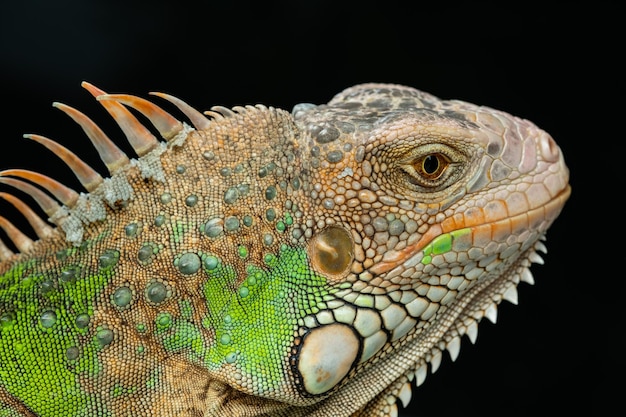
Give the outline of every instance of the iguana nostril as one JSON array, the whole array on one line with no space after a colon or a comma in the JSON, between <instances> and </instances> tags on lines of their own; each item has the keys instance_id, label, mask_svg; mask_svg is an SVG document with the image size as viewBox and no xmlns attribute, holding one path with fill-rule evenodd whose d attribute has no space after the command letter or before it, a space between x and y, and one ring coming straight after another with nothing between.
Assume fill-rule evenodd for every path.
<instances>
[{"instance_id":1,"label":"iguana nostril","mask_svg":"<svg viewBox=\"0 0 626 417\"><path fill-rule=\"evenodd\" d=\"M550 135L545 133L540 135L537 141L539 150L541 155L546 161L551 162L555 162L559 157L560 151L558 146Z\"/></svg>"}]
</instances>

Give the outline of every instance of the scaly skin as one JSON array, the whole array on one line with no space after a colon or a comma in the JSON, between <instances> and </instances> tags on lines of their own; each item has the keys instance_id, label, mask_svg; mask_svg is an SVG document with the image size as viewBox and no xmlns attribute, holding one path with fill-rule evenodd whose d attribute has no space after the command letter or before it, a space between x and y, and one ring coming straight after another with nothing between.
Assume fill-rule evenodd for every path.
<instances>
[{"instance_id":1,"label":"scaly skin","mask_svg":"<svg viewBox=\"0 0 626 417\"><path fill-rule=\"evenodd\" d=\"M0 271L0 416L396 416L396 398L409 402L411 381L423 382L429 365L435 372L444 349L456 358L462 334L475 340L477 324L483 316L493 319L499 301L516 301L515 288L520 281L533 282L528 267L540 259L535 251L544 249L541 240L569 197L568 172L560 151L550 136L531 123L496 110L457 101L444 101L414 89L398 85L366 84L346 89L325 105L298 104L291 113L267 107L212 108L209 119L168 95L197 128L178 122L152 104L132 96L115 95L98 98L126 131L140 158L130 160L97 135L86 117L63 105L55 105L78 121L91 135L112 175L104 180L88 168L81 171L77 157L58 147L52 149L66 160L89 191L80 195L58 184L55 195L65 206L39 196L31 186L53 189L53 180L24 171L4 171L0 181L35 197L57 227L34 225L39 238L33 241L4 221L0 222L18 252L14 254L2 245ZM168 142L155 142L120 102L146 114ZM83 84L95 97L105 93L88 84Z\"/></svg>"}]
</instances>

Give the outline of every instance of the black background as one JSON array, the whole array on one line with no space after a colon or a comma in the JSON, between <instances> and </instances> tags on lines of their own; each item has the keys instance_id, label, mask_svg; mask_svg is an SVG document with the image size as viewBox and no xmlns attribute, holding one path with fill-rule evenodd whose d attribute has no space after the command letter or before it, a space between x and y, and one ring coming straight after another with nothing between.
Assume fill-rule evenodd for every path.
<instances>
[{"instance_id":1,"label":"black background","mask_svg":"<svg viewBox=\"0 0 626 417\"><path fill-rule=\"evenodd\" d=\"M465 340L456 364L445 358L439 370L414 392L407 416L516 415L577 411L599 415L617 403L624 390L624 250L618 247L624 228L623 190L624 94L624 50L623 15L615 2L566 2L546 6L509 2L486 4L437 2L433 4L389 1L346 3L337 1L275 2L207 2L61 1L6 1L0 8L0 85L2 94L0 167L38 170L81 190L70 171L47 150L20 137L24 133L43 134L69 147L104 175L106 171L79 127L49 104L58 100L86 112L132 155L119 130L80 84L84 79L109 92L124 92L146 97L149 90L174 94L203 111L216 104L227 106L261 103L287 109L300 102L324 103L346 86L369 81L406 84L445 98L455 98L494 107L531 120L552 134L562 148L571 171L572 197L548 234L546 264L533 267L536 285L520 284L518 306L502 303L497 324L481 323L476 346ZM10 206L3 204L0 211L18 224L20 218Z\"/></svg>"}]
</instances>

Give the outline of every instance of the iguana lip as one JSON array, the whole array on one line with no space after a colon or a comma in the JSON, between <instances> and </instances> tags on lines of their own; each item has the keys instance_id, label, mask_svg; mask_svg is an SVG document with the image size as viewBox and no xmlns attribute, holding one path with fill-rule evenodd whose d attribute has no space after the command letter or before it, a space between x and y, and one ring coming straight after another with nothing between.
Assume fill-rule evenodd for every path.
<instances>
[{"instance_id":1,"label":"iguana lip","mask_svg":"<svg viewBox=\"0 0 626 417\"><path fill-rule=\"evenodd\" d=\"M464 228L490 227L494 232L499 231L507 234L514 234L524 228L533 230L542 229L546 230L549 225L557 217L571 193L571 186L567 185L561 192L551 199L542 204L535 207L512 215L499 213L495 210L489 214L483 209L478 209L478 215L472 213L468 215L469 210L459 216L450 216L441 223L441 232L446 233ZM505 231L500 229L507 226L507 222L511 224L511 230ZM504 211L508 211L505 202L500 201ZM542 227L540 222L549 222ZM491 238L495 239L498 237L494 236Z\"/></svg>"},{"instance_id":2,"label":"iguana lip","mask_svg":"<svg viewBox=\"0 0 626 417\"><path fill-rule=\"evenodd\" d=\"M482 210L475 211L468 215L464 213L446 218L442 223L431 226L416 244L408 246L400 251L389 252L384 256L382 261L370 268L370 273L379 274L387 272L408 260L423 249L437 237L443 234L467 228L471 229L472 239L475 245L486 244L490 242L501 242L511 235L518 235L525 232L535 232L542 235L557 217L571 194L571 186L567 185L561 192L543 204L523 212L513 215L505 215L485 216Z\"/></svg>"}]
</instances>

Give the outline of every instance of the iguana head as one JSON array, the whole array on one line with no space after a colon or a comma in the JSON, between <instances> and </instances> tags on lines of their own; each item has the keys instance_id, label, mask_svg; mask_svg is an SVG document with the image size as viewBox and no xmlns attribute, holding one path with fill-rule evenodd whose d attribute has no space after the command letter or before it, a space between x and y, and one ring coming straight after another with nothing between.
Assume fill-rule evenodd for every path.
<instances>
[{"instance_id":1,"label":"iguana head","mask_svg":"<svg viewBox=\"0 0 626 417\"><path fill-rule=\"evenodd\" d=\"M428 362L435 371L445 349L456 359L462 334L475 341L478 321L485 316L495 322L497 304L504 299L517 303L516 285L521 281L534 282L528 268L532 262L542 262L536 251L546 251L542 241L569 196L568 171L559 148L550 136L530 122L496 110L459 101L443 101L429 94L398 85L364 84L345 90L324 106L298 105L292 112L309 151L317 219L323 218L327 228L317 233L307 247L314 270L340 285L348 281L351 285L340 293L342 304L320 313L308 332L317 352L322 345L327 354L319 360L299 364L301 373L309 376L312 390L337 390L325 403L340 408L355 393L371 395L383 408L389 397L401 396L407 402L408 382L416 378L419 385L424 380ZM306 336L300 351L307 354ZM343 357L342 366L337 366L337 357ZM332 252L336 263L328 261ZM318 377L332 374L327 380Z\"/></svg>"}]
</instances>

